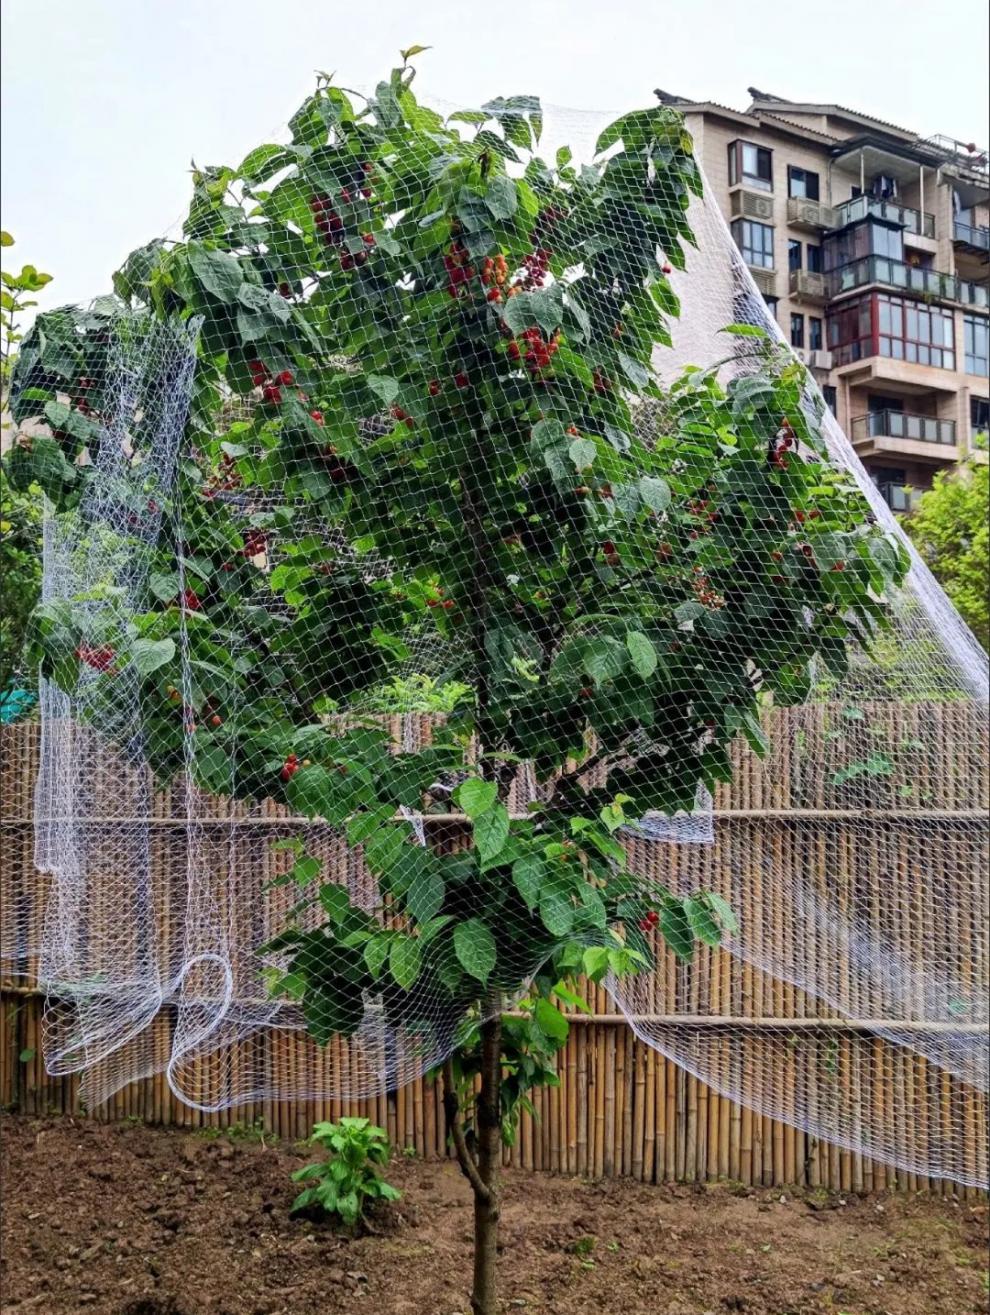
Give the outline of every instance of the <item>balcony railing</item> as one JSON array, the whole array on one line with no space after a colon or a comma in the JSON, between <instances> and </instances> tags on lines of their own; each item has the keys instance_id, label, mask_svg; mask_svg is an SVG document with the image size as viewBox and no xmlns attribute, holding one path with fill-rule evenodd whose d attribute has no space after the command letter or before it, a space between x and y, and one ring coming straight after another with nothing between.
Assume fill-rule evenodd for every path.
<instances>
[{"instance_id":1,"label":"balcony railing","mask_svg":"<svg viewBox=\"0 0 990 1315\"><path fill-rule=\"evenodd\" d=\"M903 439L940 445L953 446L956 441L956 421L885 409L853 418L851 426L853 441L877 438Z\"/></svg>"},{"instance_id":2,"label":"balcony railing","mask_svg":"<svg viewBox=\"0 0 990 1315\"><path fill-rule=\"evenodd\" d=\"M984 251L990 250L990 227L979 225L974 225L955 220L953 226L953 236L954 240Z\"/></svg>"},{"instance_id":3,"label":"balcony railing","mask_svg":"<svg viewBox=\"0 0 990 1315\"><path fill-rule=\"evenodd\" d=\"M789 292L792 297L812 302L823 302L828 299L829 293L824 275L818 272L799 270L792 270L789 274Z\"/></svg>"},{"instance_id":4,"label":"balcony railing","mask_svg":"<svg viewBox=\"0 0 990 1315\"><path fill-rule=\"evenodd\" d=\"M935 237L935 222L933 214L915 209L890 200L864 195L844 202L835 207L835 227L840 228L869 216L882 218L897 224L912 233L931 238Z\"/></svg>"},{"instance_id":5,"label":"balcony railing","mask_svg":"<svg viewBox=\"0 0 990 1315\"><path fill-rule=\"evenodd\" d=\"M828 275L829 296L833 297L850 290L867 284L880 284L917 293L925 297L983 308L990 306L990 290L987 286L966 281L949 274L880 256L868 256L833 271Z\"/></svg>"}]
</instances>

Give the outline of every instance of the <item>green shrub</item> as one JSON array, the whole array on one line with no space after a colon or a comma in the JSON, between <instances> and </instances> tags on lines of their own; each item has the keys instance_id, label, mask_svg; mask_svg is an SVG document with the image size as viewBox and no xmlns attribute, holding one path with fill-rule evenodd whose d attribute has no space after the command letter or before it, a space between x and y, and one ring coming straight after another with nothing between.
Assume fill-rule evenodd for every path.
<instances>
[{"instance_id":1,"label":"green shrub","mask_svg":"<svg viewBox=\"0 0 990 1315\"><path fill-rule=\"evenodd\" d=\"M306 1166L292 1175L293 1181L308 1183L293 1203L292 1212L315 1206L330 1216L335 1216L345 1225L352 1227L363 1218L367 1206L381 1200L398 1200L401 1194L381 1177L378 1167L388 1162L390 1151L386 1133L382 1128L372 1125L367 1118L343 1117L339 1123L317 1123L308 1142L325 1148L327 1154L325 1159Z\"/></svg>"}]
</instances>

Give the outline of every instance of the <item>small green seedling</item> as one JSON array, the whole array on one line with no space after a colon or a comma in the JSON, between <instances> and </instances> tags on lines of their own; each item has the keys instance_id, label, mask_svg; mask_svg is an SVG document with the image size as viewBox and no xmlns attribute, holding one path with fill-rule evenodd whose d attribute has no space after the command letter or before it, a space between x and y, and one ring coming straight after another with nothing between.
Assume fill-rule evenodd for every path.
<instances>
[{"instance_id":1,"label":"small green seedling","mask_svg":"<svg viewBox=\"0 0 990 1315\"><path fill-rule=\"evenodd\" d=\"M382 1128L372 1125L367 1118L343 1117L338 1123L321 1122L315 1125L308 1143L320 1146L327 1152L325 1159L306 1166L292 1174L293 1181L309 1183L298 1196L291 1207L293 1212L315 1205L350 1228L363 1219L367 1204L383 1200L398 1200L401 1194L381 1177L378 1167L388 1163L390 1151L387 1135Z\"/></svg>"}]
</instances>

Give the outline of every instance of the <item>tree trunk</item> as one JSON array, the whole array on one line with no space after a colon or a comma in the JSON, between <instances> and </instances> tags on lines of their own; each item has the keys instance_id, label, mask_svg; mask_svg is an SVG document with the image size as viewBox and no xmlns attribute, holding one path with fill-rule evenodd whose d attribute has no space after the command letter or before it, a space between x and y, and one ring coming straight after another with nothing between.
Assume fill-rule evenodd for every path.
<instances>
[{"instance_id":1,"label":"tree trunk","mask_svg":"<svg viewBox=\"0 0 990 1315\"><path fill-rule=\"evenodd\" d=\"M481 1085L476 1104L477 1160L478 1175L485 1189L484 1195L475 1190L474 1211L474 1269L471 1308L474 1315L496 1315L496 1264L498 1228L500 1213L499 1170L501 1158L501 1120L500 1097L501 1073L501 1015L497 1011L481 1028Z\"/></svg>"}]
</instances>

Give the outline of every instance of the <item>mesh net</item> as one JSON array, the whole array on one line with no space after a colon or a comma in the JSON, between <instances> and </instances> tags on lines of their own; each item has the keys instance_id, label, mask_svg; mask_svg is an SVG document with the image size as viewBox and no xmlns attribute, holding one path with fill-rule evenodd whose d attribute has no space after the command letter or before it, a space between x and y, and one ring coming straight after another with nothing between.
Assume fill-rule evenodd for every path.
<instances>
[{"instance_id":1,"label":"mesh net","mask_svg":"<svg viewBox=\"0 0 990 1315\"><path fill-rule=\"evenodd\" d=\"M552 962L601 977L640 1038L744 1105L913 1172L985 1183L986 1137L975 1096L987 1092L986 659L898 527L804 369L794 360L704 186L680 120L666 108L608 121L515 98L457 117L416 104L406 81L392 79L367 102L322 83L283 135L232 169L199 170L184 233L134 253L115 279L116 297L42 316L19 357L13 413L25 430L13 463L48 494L43 603L38 618L44 743L37 797L37 865L52 878L43 935L16 906L4 924L4 958L48 988L46 1063L53 1073L82 1070L89 1104L157 1070L182 1100L206 1110L259 1099L362 1097L405 1083L449 1054L466 1019L510 1006ZM272 1059L277 1035L293 1039L291 1064Z\"/></svg>"}]
</instances>

